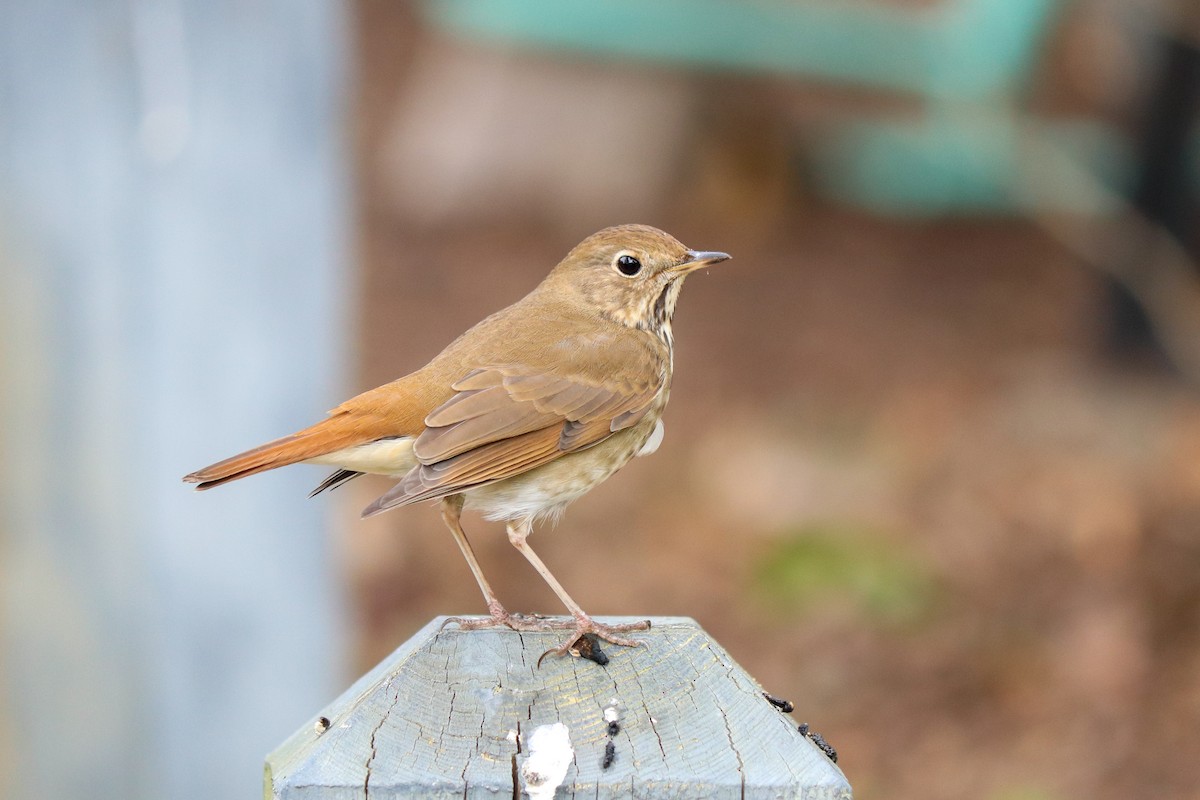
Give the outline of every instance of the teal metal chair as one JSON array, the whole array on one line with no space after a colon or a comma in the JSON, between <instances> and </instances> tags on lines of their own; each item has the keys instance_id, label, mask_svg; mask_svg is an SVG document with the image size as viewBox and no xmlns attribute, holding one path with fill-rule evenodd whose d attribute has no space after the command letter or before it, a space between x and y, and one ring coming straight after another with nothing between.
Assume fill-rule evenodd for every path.
<instances>
[{"instance_id":1,"label":"teal metal chair","mask_svg":"<svg viewBox=\"0 0 1200 800\"><path fill-rule=\"evenodd\" d=\"M1095 195L1066 181L1041 182L1037 195L1031 195L1022 174L1026 138L1031 132L1046 145L1082 158L1086 170L1112 170L1123 160L1105 131L1086 123L1065 124L1026 119L1020 103L1048 31L1052 28L1061 0L947 0L911 7L858 0L852 4L825 0L735 2L731 0L592 0L584 4L551 0L428 0L424 7L429 21L455 35L606 57L681 64L701 69L766 72L901 92L923 98L925 113L909 118L882 117L841 123L835 134L818 141L812 154L820 187L841 200L883 212L919 215L1024 209L1031 205L1094 211Z\"/></svg>"}]
</instances>

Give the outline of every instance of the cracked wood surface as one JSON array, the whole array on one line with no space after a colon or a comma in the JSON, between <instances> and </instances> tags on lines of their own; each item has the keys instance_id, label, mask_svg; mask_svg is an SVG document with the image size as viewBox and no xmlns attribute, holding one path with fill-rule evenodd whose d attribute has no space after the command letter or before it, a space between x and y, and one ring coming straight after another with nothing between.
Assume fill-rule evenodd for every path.
<instances>
[{"instance_id":1,"label":"cracked wood surface","mask_svg":"<svg viewBox=\"0 0 1200 800\"><path fill-rule=\"evenodd\" d=\"M517 774L528 752L518 752L536 727L561 721L568 729L576 757L555 797L738 798L850 798L850 788L840 770L797 731L795 722L763 699L760 686L691 618L654 618L652 630L637 635L649 646L630 649L604 645L611 662L605 667L585 659L547 657L538 669L537 657L560 641L562 633L520 633L506 629L463 631L451 626L439 631L445 617L435 619L279 747L267 760L265 797L283 800L327 800L347 798L487 798L520 796ZM614 703L620 714L619 731L611 737L603 711ZM604 769L606 744L615 746L615 759ZM331 725L321 734L313 723L325 716ZM613 624L633 618L604 618Z\"/></svg>"}]
</instances>

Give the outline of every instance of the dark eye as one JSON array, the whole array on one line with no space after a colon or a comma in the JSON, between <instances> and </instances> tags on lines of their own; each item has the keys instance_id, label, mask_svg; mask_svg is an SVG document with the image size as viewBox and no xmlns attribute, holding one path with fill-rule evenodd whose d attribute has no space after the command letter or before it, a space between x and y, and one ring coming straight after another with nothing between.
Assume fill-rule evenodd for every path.
<instances>
[{"instance_id":1,"label":"dark eye","mask_svg":"<svg viewBox=\"0 0 1200 800\"><path fill-rule=\"evenodd\" d=\"M642 263L636 258L630 255L620 255L616 262L618 270L624 275L629 276L635 275L642 270Z\"/></svg>"}]
</instances>

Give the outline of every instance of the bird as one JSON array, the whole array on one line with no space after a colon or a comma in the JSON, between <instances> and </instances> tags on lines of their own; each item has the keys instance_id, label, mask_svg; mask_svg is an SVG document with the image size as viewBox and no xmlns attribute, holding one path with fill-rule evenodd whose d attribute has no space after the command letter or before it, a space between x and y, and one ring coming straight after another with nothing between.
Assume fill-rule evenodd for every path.
<instances>
[{"instance_id":1,"label":"bird","mask_svg":"<svg viewBox=\"0 0 1200 800\"><path fill-rule=\"evenodd\" d=\"M463 628L505 626L520 631L568 630L568 639L548 653L578 653L577 645L587 634L622 647L639 645L628 633L649 628L649 621L609 625L592 619L561 585L527 542L536 522L558 519L568 504L601 483L636 456L653 454L663 438L662 416L672 383L674 341L672 321L683 282L691 272L731 259L725 252L691 250L665 231L646 225L628 224L601 229L575 246L528 295L468 329L419 370L345 401L316 424L190 473L182 479L202 490L286 465L305 463L337 468L310 497L368 472L399 481L362 511L363 518L422 501L439 501L442 516L484 596L489 617L452 619ZM569 619L509 613L485 577L460 520L464 510L480 513L486 520L505 522L509 541L541 576L571 614Z\"/></svg>"}]
</instances>

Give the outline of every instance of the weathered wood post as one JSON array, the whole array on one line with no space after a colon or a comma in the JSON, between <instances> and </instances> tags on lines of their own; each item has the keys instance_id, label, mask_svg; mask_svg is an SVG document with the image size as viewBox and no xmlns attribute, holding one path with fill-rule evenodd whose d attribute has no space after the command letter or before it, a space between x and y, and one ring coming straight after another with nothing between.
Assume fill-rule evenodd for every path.
<instances>
[{"instance_id":1,"label":"weathered wood post","mask_svg":"<svg viewBox=\"0 0 1200 800\"><path fill-rule=\"evenodd\" d=\"M641 649L610 648L611 661L605 666L580 658L548 658L538 667L538 657L561 639L561 633L520 633L505 629L462 631L437 617L267 757L265 797L281 800L332 800L336 798L399 798L552 797L556 796L716 798L720 797L851 798L851 788L839 768L797 730L797 724L764 699L761 687L691 618L655 618Z\"/></svg>"}]
</instances>

